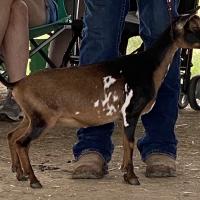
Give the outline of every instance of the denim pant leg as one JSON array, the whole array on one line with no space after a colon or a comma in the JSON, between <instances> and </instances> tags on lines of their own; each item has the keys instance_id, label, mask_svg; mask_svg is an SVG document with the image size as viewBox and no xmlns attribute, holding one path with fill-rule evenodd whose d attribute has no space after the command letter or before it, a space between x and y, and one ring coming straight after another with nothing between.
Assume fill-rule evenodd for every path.
<instances>
[{"instance_id":1,"label":"denim pant leg","mask_svg":"<svg viewBox=\"0 0 200 200\"><path fill-rule=\"evenodd\" d=\"M88 64L95 63L118 56L119 52L119 46L121 35L123 28L124 24L124 20L128 10L129 4L129 0L85 0L85 4L86 8L84 18L83 39L81 44L80 55L80 64ZM90 151L97 151L104 157L107 162L109 162L114 148L111 140L111 136L114 128L114 123L111 123L96 127L82 128L78 130L77 134L78 138L78 142L74 145L73 150L74 155L76 159L85 152Z\"/></svg>"},{"instance_id":2,"label":"denim pant leg","mask_svg":"<svg viewBox=\"0 0 200 200\"><path fill-rule=\"evenodd\" d=\"M177 142L174 130L175 125L178 113L178 107L177 105L179 93L179 73L180 55L180 51L178 51L175 56L173 62L166 78L159 91L156 103L154 107L151 112L143 116L142 117L142 121L145 128L145 136L138 140L138 148L141 154L143 160L145 160L150 154L155 153L167 154L175 158L176 158ZM163 32L170 23L170 20L166 0L138 0L139 11L140 19L140 28L141 36L145 44L146 49L147 48L152 45L161 32ZM173 15L177 17L177 8L178 2L177 0L173 0Z\"/></svg>"}]
</instances>

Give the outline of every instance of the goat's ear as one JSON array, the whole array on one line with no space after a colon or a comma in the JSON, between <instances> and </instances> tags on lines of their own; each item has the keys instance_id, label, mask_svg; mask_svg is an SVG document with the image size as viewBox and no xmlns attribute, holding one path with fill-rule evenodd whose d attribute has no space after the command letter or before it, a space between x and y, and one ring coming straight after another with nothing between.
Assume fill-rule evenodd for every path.
<instances>
[{"instance_id":1,"label":"goat's ear","mask_svg":"<svg viewBox=\"0 0 200 200\"><path fill-rule=\"evenodd\" d=\"M186 24L197 12L200 8L200 6L198 6L198 7L194 9L189 11L188 14L184 14L179 16L177 22L176 20L175 29L178 31L184 30L183 29Z\"/></svg>"}]
</instances>

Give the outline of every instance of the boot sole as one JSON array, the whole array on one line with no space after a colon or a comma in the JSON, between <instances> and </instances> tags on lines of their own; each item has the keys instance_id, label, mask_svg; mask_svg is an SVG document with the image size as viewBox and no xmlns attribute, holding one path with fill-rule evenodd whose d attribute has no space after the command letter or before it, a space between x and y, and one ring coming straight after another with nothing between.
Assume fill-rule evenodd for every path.
<instances>
[{"instance_id":1,"label":"boot sole","mask_svg":"<svg viewBox=\"0 0 200 200\"><path fill-rule=\"evenodd\" d=\"M170 177L176 177L176 171L175 169L170 167L152 166L147 166L145 176L149 178L155 178Z\"/></svg>"}]
</instances>

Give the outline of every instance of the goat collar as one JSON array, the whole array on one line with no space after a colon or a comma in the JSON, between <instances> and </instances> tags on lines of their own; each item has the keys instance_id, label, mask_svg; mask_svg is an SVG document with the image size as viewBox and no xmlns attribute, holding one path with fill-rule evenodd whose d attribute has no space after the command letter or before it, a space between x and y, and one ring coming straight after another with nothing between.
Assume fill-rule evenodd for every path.
<instances>
[{"instance_id":1,"label":"goat collar","mask_svg":"<svg viewBox=\"0 0 200 200\"><path fill-rule=\"evenodd\" d=\"M170 33L172 39L174 39L173 28L173 16L172 12L173 14L172 9L173 6L172 5L172 0L167 0L168 11L170 20L170 24L171 28Z\"/></svg>"}]
</instances>

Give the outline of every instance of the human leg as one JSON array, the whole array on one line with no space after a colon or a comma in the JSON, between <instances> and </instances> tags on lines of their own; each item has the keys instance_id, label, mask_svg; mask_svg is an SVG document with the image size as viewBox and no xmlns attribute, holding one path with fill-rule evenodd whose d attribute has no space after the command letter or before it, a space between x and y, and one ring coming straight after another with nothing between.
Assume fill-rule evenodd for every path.
<instances>
[{"instance_id":1,"label":"human leg","mask_svg":"<svg viewBox=\"0 0 200 200\"><path fill-rule=\"evenodd\" d=\"M51 42L49 47L48 52L49 57L57 67L60 67L62 63L62 59L65 52L67 48L67 43L68 45L70 41L72 36L71 30L66 30L62 33L55 39ZM48 63L47 66L48 67L49 67Z\"/></svg>"},{"instance_id":2,"label":"human leg","mask_svg":"<svg viewBox=\"0 0 200 200\"><path fill-rule=\"evenodd\" d=\"M0 3L0 31L1 29L0 34L0 47L1 45L6 31L9 21L10 14L10 10L12 3L15 1L13 0L1 0Z\"/></svg>"},{"instance_id":3,"label":"human leg","mask_svg":"<svg viewBox=\"0 0 200 200\"><path fill-rule=\"evenodd\" d=\"M28 34L28 9L25 3L21 0L17 0L12 4L11 9L10 16L8 25L5 34L3 42L3 54L7 72L9 77L9 82L14 82L19 80L26 76L26 67L28 59L28 47L29 43Z\"/></svg>"},{"instance_id":4,"label":"human leg","mask_svg":"<svg viewBox=\"0 0 200 200\"><path fill-rule=\"evenodd\" d=\"M10 8L10 13L9 20L3 41L2 46L2 52L4 59L8 76L10 82L14 82L19 80L26 76L26 67L28 59L28 9L24 1L20 0L15 0ZM12 97L11 93L8 89L8 94L0 109L0 119L5 120L9 119L14 121L18 121L22 116L20 109Z\"/></svg>"},{"instance_id":5,"label":"human leg","mask_svg":"<svg viewBox=\"0 0 200 200\"><path fill-rule=\"evenodd\" d=\"M177 105L179 93L179 72L180 56L180 52L177 52L175 56L171 67L165 80L162 85L159 91L156 103L154 107L151 112L143 116L142 117L142 121L145 128L145 135L138 142L138 148L144 161L154 154L166 155L174 159L176 158L177 142L174 130L175 125L177 117L178 109ZM159 1L153 0L154 1L143 0L139 0L138 2L140 17L140 28L141 36L145 44L146 48L152 45L161 32L162 33L170 23L169 14L167 8L167 2L163 0ZM178 0L173 0L173 16L177 16L177 10Z\"/></svg>"},{"instance_id":6,"label":"human leg","mask_svg":"<svg viewBox=\"0 0 200 200\"><path fill-rule=\"evenodd\" d=\"M44 24L47 22L47 12L46 7L45 0L24 0L24 1L29 9L28 8L29 23L29 27L32 27Z\"/></svg>"},{"instance_id":7,"label":"human leg","mask_svg":"<svg viewBox=\"0 0 200 200\"><path fill-rule=\"evenodd\" d=\"M72 37L72 33L71 30L66 30L62 33L51 42L48 50L48 54L50 58L57 67L60 67L62 63L62 60L63 56ZM72 14L73 10L73 1L65 0L65 7L67 11L67 13ZM49 67L48 65L47 67Z\"/></svg>"},{"instance_id":8,"label":"human leg","mask_svg":"<svg viewBox=\"0 0 200 200\"><path fill-rule=\"evenodd\" d=\"M46 12L44 4L41 0L32 1L28 0L24 1L25 0L15 0L10 5L9 10L9 18L2 43L2 52L4 59L4 61L9 79L10 82L14 82L20 80L26 76L26 68L28 60L29 54L29 25L37 25L44 24L46 20ZM10 91L8 91L8 95L5 100L1 106L0 111L0 116L1 120L9 119L14 121L18 121L22 116L19 107L14 100L11 95ZM32 20L35 16L39 16L38 12L42 12L41 16L36 19ZM34 17L33 18L33 13L35 13Z\"/></svg>"},{"instance_id":9,"label":"human leg","mask_svg":"<svg viewBox=\"0 0 200 200\"><path fill-rule=\"evenodd\" d=\"M29 53L28 49L29 47L29 36L28 38L29 30L29 26L34 26L44 24L46 23L46 15L47 15L46 11L45 2L40 0L34 0L36 1L28 0L15 0L10 6L10 14L7 27L4 38L3 43L3 53L7 71L8 72L9 80L12 82L22 79L26 74L26 69Z\"/></svg>"},{"instance_id":10,"label":"human leg","mask_svg":"<svg viewBox=\"0 0 200 200\"><path fill-rule=\"evenodd\" d=\"M102 61L108 59L118 56L119 52L119 45L125 17L127 13L128 9L128 0L114 0L110 1L98 0L85 0L85 10L83 35L83 39L81 44L80 57L80 64L89 64ZM78 131L78 142L74 145L73 150L74 156L78 161L79 157L88 152L97 152L102 156L106 163L110 161L113 150L113 145L111 140L111 136L113 131L114 125L113 123L109 123L101 126L95 127L83 128Z\"/></svg>"},{"instance_id":11,"label":"human leg","mask_svg":"<svg viewBox=\"0 0 200 200\"><path fill-rule=\"evenodd\" d=\"M50 58L57 67L60 67L62 63L63 56L67 49L67 47L69 44L72 38L72 34L73 34L71 30L66 30L57 37L50 43L50 46L48 50L48 54ZM67 13L72 15L73 11L73 1L65 0L65 4L67 12ZM80 19L83 15L84 6L83 1L80 1L79 10L79 17Z\"/></svg>"}]
</instances>

